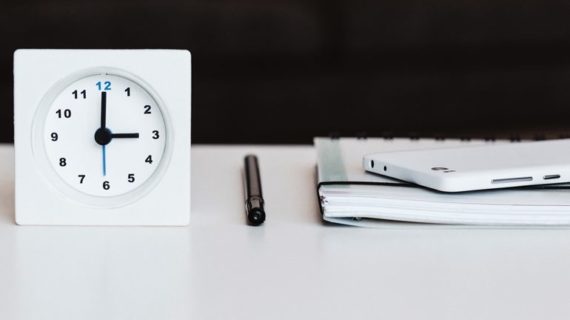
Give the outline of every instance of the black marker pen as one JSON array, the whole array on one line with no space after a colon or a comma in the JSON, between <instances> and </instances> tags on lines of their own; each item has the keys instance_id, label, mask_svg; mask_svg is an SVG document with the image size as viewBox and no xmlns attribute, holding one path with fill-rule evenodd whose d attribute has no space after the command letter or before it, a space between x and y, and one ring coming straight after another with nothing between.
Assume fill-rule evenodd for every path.
<instances>
[{"instance_id":1,"label":"black marker pen","mask_svg":"<svg viewBox=\"0 0 570 320\"><path fill-rule=\"evenodd\" d=\"M248 222L252 225L257 226L261 224L265 221L266 215L264 209L264 201L262 195L262 191L257 157L254 155L247 155L244 160L245 161L246 197L246 211Z\"/></svg>"}]
</instances>

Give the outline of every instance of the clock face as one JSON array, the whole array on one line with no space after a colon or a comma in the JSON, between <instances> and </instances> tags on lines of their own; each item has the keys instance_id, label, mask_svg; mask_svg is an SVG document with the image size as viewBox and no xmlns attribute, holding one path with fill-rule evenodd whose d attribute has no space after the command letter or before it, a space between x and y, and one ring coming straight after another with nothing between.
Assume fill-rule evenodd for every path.
<instances>
[{"instance_id":1,"label":"clock face","mask_svg":"<svg viewBox=\"0 0 570 320\"><path fill-rule=\"evenodd\" d=\"M103 73L78 78L62 90L55 93L55 99L48 105L44 122L43 137L47 160L60 178L70 187L89 196L110 197L124 195L144 185L159 167L166 148L166 127L165 120L157 100L137 82L124 76Z\"/></svg>"}]
</instances>

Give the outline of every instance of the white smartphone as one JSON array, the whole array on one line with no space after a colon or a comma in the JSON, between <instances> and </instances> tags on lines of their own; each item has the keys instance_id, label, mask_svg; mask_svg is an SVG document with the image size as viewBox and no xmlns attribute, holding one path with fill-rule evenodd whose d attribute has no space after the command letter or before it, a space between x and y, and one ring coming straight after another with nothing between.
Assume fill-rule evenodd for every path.
<instances>
[{"instance_id":1,"label":"white smartphone","mask_svg":"<svg viewBox=\"0 0 570 320\"><path fill-rule=\"evenodd\" d=\"M570 139L533 142L510 143L435 149L390 152L373 154L364 156L363 165L366 171L417 184L444 192L457 192L515 187L570 182Z\"/></svg>"}]
</instances>

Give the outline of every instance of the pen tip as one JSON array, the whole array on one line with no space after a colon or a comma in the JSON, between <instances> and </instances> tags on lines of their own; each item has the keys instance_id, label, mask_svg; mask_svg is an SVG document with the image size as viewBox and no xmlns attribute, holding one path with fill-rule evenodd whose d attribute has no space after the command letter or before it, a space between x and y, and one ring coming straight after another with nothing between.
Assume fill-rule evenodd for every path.
<instances>
[{"instance_id":1,"label":"pen tip","mask_svg":"<svg viewBox=\"0 0 570 320\"><path fill-rule=\"evenodd\" d=\"M265 220L265 214L262 210L256 209L258 210L252 210L248 216L248 218L251 224L256 226L262 224Z\"/></svg>"}]
</instances>

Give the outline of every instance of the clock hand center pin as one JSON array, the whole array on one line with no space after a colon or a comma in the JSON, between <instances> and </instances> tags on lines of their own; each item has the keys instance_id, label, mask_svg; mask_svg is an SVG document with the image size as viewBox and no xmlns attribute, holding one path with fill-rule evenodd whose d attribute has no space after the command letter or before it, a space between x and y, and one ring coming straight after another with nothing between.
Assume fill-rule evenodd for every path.
<instances>
[{"instance_id":1,"label":"clock hand center pin","mask_svg":"<svg viewBox=\"0 0 570 320\"><path fill-rule=\"evenodd\" d=\"M111 131L107 128L101 128L97 129L94 136L95 140L98 144L103 146L109 144L114 136Z\"/></svg>"}]
</instances>

